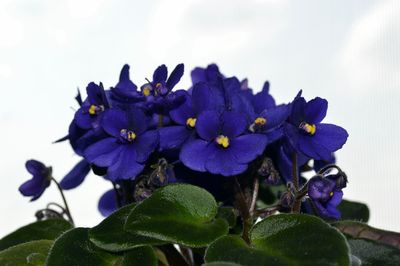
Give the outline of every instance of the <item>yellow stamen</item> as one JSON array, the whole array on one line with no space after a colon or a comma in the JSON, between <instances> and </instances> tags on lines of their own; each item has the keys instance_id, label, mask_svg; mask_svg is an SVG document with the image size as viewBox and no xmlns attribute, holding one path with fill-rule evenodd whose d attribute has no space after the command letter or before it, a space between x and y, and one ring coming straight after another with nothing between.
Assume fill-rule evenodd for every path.
<instances>
[{"instance_id":1,"label":"yellow stamen","mask_svg":"<svg viewBox=\"0 0 400 266\"><path fill-rule=\"evenodd\" d=\"M143 94L146 96L149 96L151 91L149 87L145 87L143 90Z\"/></svg>"},{"instance_id":2,"label":"yellow stamen","mask_svg":"<svg viewBox=\"0 0 400 266\"><path fill-rule=\"evenodd\" d=\"M228 137L223 135L221 135L217 137L216 142L220 145L225 148L229 147L230 142Z\"/></svg>"},{"instance_id":3,"label":"yellow stamen","mask_svg":"<svg viewBox=\"0 0 400 266\"><path fill-rule=\"evenodd\" d=\"M334 194L334 192L330 192L329 196L330 195L331 198Z\"/></svg>"},{"instance_id":4,"label":"yellow stamen","mask_svg":"<svg viewBox=\"0 0 400 266\"><path fill-rule=\"evenodd\" d=\"M134 132L130 131L129 131L127 135L128 136L128 140L131 141L135 139L136 138L136 134Z\"/></svg>"},{"instance_id":5,"label":"yellow stamen","mask_svg":"<svg viewBox=\"0 0 400 266\"><path fill-rule=\"evenodd\" d=\"M155 87L158 88L162 86L162 84L161 83L157 83Z\"/></svg>"},{"instance_id":6,"label":"yellow stamen","mask_svg":"<svg viewBox=\"0 0 400 266\"><path fill-rule=\"evenodd\" d=\"M96 109L97 109L96 105L91 105L88 112L89 112L90 115L95 115L96 113Z\"/></svg>"},{"instance_id":7,"label":"yellow stamen","mask_svg":"<svg viewBox=\"0 0 400 266\"><path fill-rule=\"evenodd\" d=\"M197 120L198 119L194 118L191 117L187 119L186 124L188 126L194 128Z\"/></svg>"},{"instance_id":8,"label":"yellow stamen","mask_svg":"<svg viewBox=\"0 0 400 266\"><path fill-rule=\"evenodd\" d=\"M305 122L304 122L300 124L300 128L301 128L305 131L311 135L314 135L316 131L316 125L314 124L309 124Z\"/></svg>"},{"instance_id":9,"label":"yellow stamen","mask_svg":"<svg viewBox=\"0 0 400 266\"><path fill-rule=\"evenodd\" d=\"M267 121L265 118L261 117L257 117L254 122L254 124L259 125L265 125Z\"/></svg>"}]
</instances>

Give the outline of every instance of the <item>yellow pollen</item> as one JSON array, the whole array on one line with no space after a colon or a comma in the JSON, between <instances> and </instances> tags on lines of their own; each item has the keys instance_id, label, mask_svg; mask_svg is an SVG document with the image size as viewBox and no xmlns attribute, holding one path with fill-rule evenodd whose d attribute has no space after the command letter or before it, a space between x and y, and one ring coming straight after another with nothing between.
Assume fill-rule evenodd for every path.
<instances>
[{"instance_id":1,"label":"yellow pollen","mask_svg":"<svg viewBox=\"0 0 400 266\"><path fill-rule=\"evenodd\" d=\"M134 132L130 131L129 130L127 137L128 135L128 140L131 141L135 139L136 138L136 134Z\"/></svg>"},{"instance_id":2,"label":"yellow pollen","mask_svg":"<svg viewBox=\"0 0 400 266\"><path fill-rule=\"evenodd\" d=\"M186 122L186 125L190 127L194 128L197 120L198 119L194 118L190 117L192 118L188 118Z\"/></svg>"},{"instance_id":3,"label":"yellow pollen","mask_svg":"<svg viewBox=\"0 0 400 266\"><path fill-rule=\"evenodd\" d=\"M161 87L162 84L161 83L157 83L155 87L157 88Z\"/></svg>"},{"instance_id":4,"label":"yellow pollen","mask_svg":"<svg viewBox=\"0 0 400 266\"><path fill-rule=\"evenodd\" d=\"M267 121L265 118L261 117L257 117L254 122L256 125L265 125Z\"/></svg>"},{"instance_id":5,"label":"yellow pollen","mask_svg":"<svg viewBox=\"0 0 400 266\"><path fill-rule=\"evenodd\" d=\"M316 131L316 125L314 124L302 123L301 127L308 133L311 135L314 135Z\"/></svg>"},{"instance_id":6,"label":"yellow pollen","mask_svg":"<svg viewBox=\"0 0 400 266\"><path fill-rule=\"evenodd\" d=\"M220 145L225 148L229 147L230 141L229 143L229 138L226 136L221 135L217 137L216 142Z\"/></svg>"},{"instance_id":7,"label":"yellow pollen","mask_svg":"<svg viewBox=\"0 0 400 266\"><path fill-rule=\"evenodd\" d=\"M95 115L96 113L96 106L95 105L91 105L88 112L89 112L90 115Z\"/></svg>"},{"instance_id":8,"label":"yellow pollen","mask_svg":"<svg viewBox=\"0 0 400 266\"><path fill-rule=\"evenodd\" d=\"M149 87L145 87L143 90L143 94L146 96L149 96L150 95L150 91L151 91Z\"/></svg>"},{"instance_id":9,"label":"yellow pollen","mask_svg":"<svg viewBox=\"0 0 400 266\"><path fill-rule=\"evenodd\" d=\"M331 198L334 194L333 192L330 192L329 196L330 195Z\"/></svg>"}]
</instances>

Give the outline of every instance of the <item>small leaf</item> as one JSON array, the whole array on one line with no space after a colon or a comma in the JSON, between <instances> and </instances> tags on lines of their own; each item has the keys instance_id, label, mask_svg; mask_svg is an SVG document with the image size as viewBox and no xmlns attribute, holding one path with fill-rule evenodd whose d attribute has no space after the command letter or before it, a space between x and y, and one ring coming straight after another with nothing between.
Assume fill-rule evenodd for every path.
<instances>
[{"instance_id":1,"label":"small leaf","mask_svg":"<svg viewBox=\"0 0 400 266\"><path fill-rule=\"evenodd\" d=\"M371 240L384 244L398 248L400 248L400 233L383 230L374 228L366 224L354 221L340 221L332 224L334 226L338 229L345 234L354 238L361 238Z\"/></svg>"},{"instance_id":2,"label":"small leaf","mask_svg":"<svg viewBox=\"0 0 400 266\"><path fill-rule=\"evenodd\" d=\"M118 252L128 250L136 247L151 244L149 245L161 244L164 242L156 239L131 233L124 230L124 225L128 216L130 212L135 206L135 204L131 204L123 207L106 218L100 224L89 230L89 237L92 242L97 246L103 249L114 252Z\"/></svg>"},{"instance_id":3,"label":"small leaf","mask_svg":"<svg viewBox=\"0 0 400 266\"><path fill-rule=\"evenodd\" d=\"M222 206L218 208L218 211L216 217L219 218L226 220L229 226L229 228L231 228L235 227L237 219L237 216L233 208L232 207L228 207Z\"/></svg>"},{"instance_id":4,"label":"small leaf","mask_svg":"<svg viewBox=\"0 0 400 266\"><path fill-rule=\"evenodd\" d=\"M229 236L220 238L211 244L206 253L205 259L207 263L218 261L231 262L243 265L350 265L349 249L347 245L345 237L337 230L315 216L296 214L281 214L268 217L254 226L251 232L251 245L246 244L242 239L236 236Z\"/></svg>"},{"instance_id":5,"label":"small leaf","mask_svg":"<svg viewBox=\"0 0 400 266\"><path fill-rule=\"evenodd\" d=\"M35 240L53 240L55 239L64 232L72 228L72 225L68 222L62 219L50 219L48 220L35 222L22 227L11 233L0 240L0 250L3 250L9 247L23 243Z\"/></svg>"},{"instance_id":6,"label":"small leaf","mask_svg":"<svg viewBox=\"0 0 400 266\"><path fill-rule=\"evenodd\" d=\"M58 238L51 249L48 257L46 263L47 266L91 266L114 265L115 262L122 259L121 257L114 254L109 253L98 248L88 240L88 228L75 228L65 233Z\"/></svg>"},{"instance_id":7,"label":"small leaf","mask_svg":"<svg viewBox=\"0 0 400 266\"><path fill-rule=\"evenodd\" d=\"M359 239L347 239L351 249L351 253L357 257L361 260L361 265L366 266L373 265L396 266L400 265L400 250L396 248L374 242L369 240Z\"/></svg>"},{"instance_id":8,"label":"small leaf","mask_svg":"<svg viewBox=\"0 0 400 266\"><path fill-rule=\"evenodd\" d=\"M343 200L339 206L338 207L338 208L341 213L341 219L344 220L355 220L363 222L368 222L369 218L369 209L366 205L362 203L345 200Z\"/></svg>"},{"instance_id":9,"label":"small leaf","mask_svg":"<svg viewBox=\"0 0 400 266\"><path fill-rule=\"evenodd\" d=\"M181 244L192 247L199 247L207 245L217 238L228 233L228 223L223 219L215 218L217 211L217 205L212 195L204 189L192 185L182 184L173 184L161 188L153 193L152 196L145 200L134 208L129 215L124 229L132 233L157 239L168 242Z\"/></svg>"},{"instance_id":10,"label":"small leaf","mask_svg":"<svg viewBox=\"0 0 400 266\"><path fill-rule=\"evenodd\" d=\"M11 247L0 252L0 265L5 266L40 266L44 265L45 260L52 245L53 244L53 240L35 240L37 241L32 241L24 243L19 244Z\"/></svg>"},{"instance_id":11,"label":"small leaf","mask_svg":"<svg viewBox=\"0 0 400 266\"><path fill-rule=\"evenodd\" d=\"M152 247L148 246L141 246L143 247L138 247L129 251L124 254L124 257L121 266L157 266L157 258L154 251Z\"/></svg>"}]
</instances>

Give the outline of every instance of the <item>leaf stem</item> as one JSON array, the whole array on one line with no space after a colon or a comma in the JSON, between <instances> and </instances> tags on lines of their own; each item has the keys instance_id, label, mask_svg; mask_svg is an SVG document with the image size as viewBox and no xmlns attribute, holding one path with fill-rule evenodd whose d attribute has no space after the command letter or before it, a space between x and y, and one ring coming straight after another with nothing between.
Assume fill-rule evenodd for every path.
<instances>
[{"instance_id":1,"label":"leaf stem","mask_svg":"<svg viewBox=\"0 0 400 266\"><path fill-rule=\"evenodd\" d=\"M250 236L249 238L250 229L252 225L252 218L249 211L249 207L247 202L240 185L236 176L234 178L235 196L235 200L242 219L243 225L242 237L246 242L246 243L250 244Z\"/></svg>"}]
</instances>

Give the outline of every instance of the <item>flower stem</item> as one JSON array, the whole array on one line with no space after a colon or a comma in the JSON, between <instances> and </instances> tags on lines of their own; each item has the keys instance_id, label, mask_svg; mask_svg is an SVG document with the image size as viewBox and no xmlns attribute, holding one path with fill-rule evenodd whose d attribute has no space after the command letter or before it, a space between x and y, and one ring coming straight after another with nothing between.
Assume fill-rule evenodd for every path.
<instances>
[{"instance_id":1,"label":"flower stem","mask_svg":"<svg viewBox=\"0 0 400 266\"><path fill-rule=\"evenodd\" d=\"M250 236L249 238L250 229L252 225L252 218L249 211L249 207L240 185L238 181L236 176L234 177L235 197L235 202L237 203L237 207L240 213L242 219L243 225L242 238L248 243L250 243Z\"/></svg>"},{"instance_id":2,"label":"flower stem","mask_svg":"<svg viewBox=\"0 0 400 266\"><path fill-rule=\"evenodd\" d=\"M64 194L62 189L59 183L52 177L51 179L56 185L61 195L63 202L65 206L65 210L69 220L72 225L74 225L74 222L70 211Z\"/></svg>"},{"instance_id":3,"label":"flower stem","mask_svg":"<svg viewBox=\"0 0 400 266\"><path fill-rule=\"evenodd\" d=\"M254 214L254 211L256 206L256 202L258 197L259 187L259 180L256 175L256 177L254 179L253 190L252 199L249 211L251 217L252 216L253 218Z\"/></svg>"},{"instance_id":4,"label":"flower stem","mask_svg":"<svg viewBox=\"0 0 400 266\"><path fill-rule=\"evenodd\" d=\"M296 195L299 190L299 184L298 167L297 154L295 151L292 156L292 179L293 183L296 193ZM298 198L297 195L292 209L293 214L294 213L300 213L301 203L301 198Z\"/></svg>"}]
</instances>

